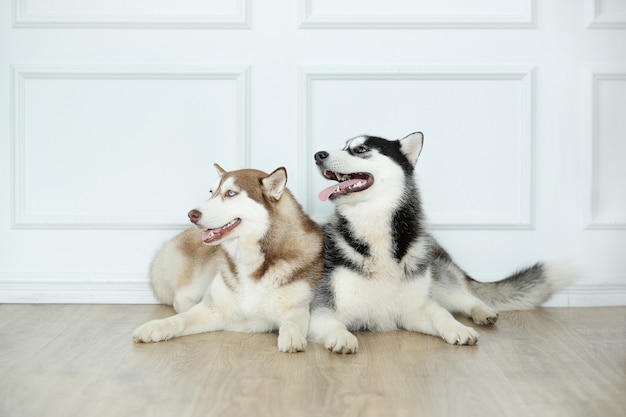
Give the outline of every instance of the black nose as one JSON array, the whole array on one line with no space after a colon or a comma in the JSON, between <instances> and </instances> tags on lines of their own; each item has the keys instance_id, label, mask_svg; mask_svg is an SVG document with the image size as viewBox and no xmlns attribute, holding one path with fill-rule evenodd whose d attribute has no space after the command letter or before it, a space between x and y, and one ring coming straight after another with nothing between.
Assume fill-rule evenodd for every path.
<instances>
[{"instance_id":1,"label":"black nose","mask_svg":"<svg viewBox=\"0 0 626 417\"><path fill-rule=\"evenodd\" d=\"M320 151L316 153L315 154L315 160L317 164L320 164L324 159L328 158L329 155L328 152L324 151Z\"/></svg>"}]
</instances>

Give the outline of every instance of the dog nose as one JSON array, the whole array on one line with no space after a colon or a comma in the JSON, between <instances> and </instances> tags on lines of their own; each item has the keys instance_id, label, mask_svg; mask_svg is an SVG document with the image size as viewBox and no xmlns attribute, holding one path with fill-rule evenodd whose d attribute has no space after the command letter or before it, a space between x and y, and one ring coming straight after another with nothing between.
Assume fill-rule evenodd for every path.
<instances>
[{"instance_id":1,"label":"dog nose","mask_svg":"<svg viewBox=\"0 0 626 417\"><path fill-rule=\"evenodd\" d=\"M189 211L188 216L191 222L195 224L199 221L202 215L203 214L199 211L195 209Z\"/></svg>"},{"instance_id":2,"label":"dog nose","mask_svg":"<svg viewBox=\"0 0 626 417\"><path fill-rule=\"evenodd\" d=\"M316 153L315 154L315 159L316 163L320 163L329 156L328 152L324 151L320 151Z\"/></svg>"}]
</instances>

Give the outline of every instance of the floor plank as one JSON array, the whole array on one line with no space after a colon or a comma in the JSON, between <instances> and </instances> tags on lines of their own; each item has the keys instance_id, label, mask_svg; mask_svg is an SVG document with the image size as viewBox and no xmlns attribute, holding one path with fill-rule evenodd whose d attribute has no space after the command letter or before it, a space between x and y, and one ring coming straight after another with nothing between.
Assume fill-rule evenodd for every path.
<instances>
[{"instance_id":1,"label":"floor plank","mask_svg":"<svg viewBox=\"0 0 626 417\"><path fill-rule=\"evenodd\" d=\"M132 344L132 329L147 320L172 315L172 309L164 306L98 305L0 305L0 416L120 416L131 415L168 416L415 416L626 416L626 307L573 309L549 308L525 312L503 313L496 327L480 329L481 342L475 347L450 346L438 338L407 332L359 333L360 353L342 356L329 353L319 345L310 344L306 352L297 354L278 353L275 334L244 334L221 332L191 336L155 344Z\"/></svg>"}]
</instances>

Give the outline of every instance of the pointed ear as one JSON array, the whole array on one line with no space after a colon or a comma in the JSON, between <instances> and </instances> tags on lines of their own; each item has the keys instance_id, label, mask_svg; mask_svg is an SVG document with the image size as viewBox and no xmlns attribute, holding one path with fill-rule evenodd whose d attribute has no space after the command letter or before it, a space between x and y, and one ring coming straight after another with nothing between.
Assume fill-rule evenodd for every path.
<instances>
[{"instance_id":1,"label":"pointed ear","mask_svg":"<svg viewBox=\"0 0 626 417\"><path fill-rule=\"evenodd\" d=\"M285 167L279 167L268 176L262 179L262 184L264 188L265 193L273 199L277 201L281 198L287 182L287 173Z\"/></svg>"},{"instance_id":2,"label":"pointed ear","mask_svg":"<svg viewBox=\"0 0 626 417\"><path fill-rule=\"evenodd\" d=\"M214 163L214 165L217 170L218 174L220 177L224 175L224 174L228 172L222 168L218 163Z\"/></svg>"},{"instance_id":3,"label":"pointed ear","mask_svg":"<svg viewBox=\"0 0 626 417\"><path fill-rule=\"evenodd\" d=\"M416 132L407 136L400 140L400 144L402 153L407 157L413 166L416 164L417 160L422 149L424 135L420 132Z\"/></svg>"}]
</instances>

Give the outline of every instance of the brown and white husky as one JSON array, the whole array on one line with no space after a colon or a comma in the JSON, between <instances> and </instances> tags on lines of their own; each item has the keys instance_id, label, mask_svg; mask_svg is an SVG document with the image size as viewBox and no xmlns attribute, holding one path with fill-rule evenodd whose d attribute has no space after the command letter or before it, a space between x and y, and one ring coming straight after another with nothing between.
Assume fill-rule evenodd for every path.
<instances>
[{"instance_id":1,"label":"brown and white husky","mask_svg":"<svg viewBox=\"0 0 626 417\"><path fill-rule=\"evenodd\" d=\"M156 342L181 336L213 331L262 332L278 331L278 350L285 352L305 351L309 319L310 300L323 270L323 233L318 225L307 216L286 186L288 172L282 167L269 174L258 170L246 169L228 172L215 164L220 177L211 189L211 197L201 206L190 211L188 215L197 228L188 229L164 244L156 254L151 267L151 282L155 293L162 302L173 305L178 314L165 319L151 321L134 330L134 342Z\"/></svg>"}]
</instances>

